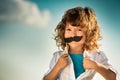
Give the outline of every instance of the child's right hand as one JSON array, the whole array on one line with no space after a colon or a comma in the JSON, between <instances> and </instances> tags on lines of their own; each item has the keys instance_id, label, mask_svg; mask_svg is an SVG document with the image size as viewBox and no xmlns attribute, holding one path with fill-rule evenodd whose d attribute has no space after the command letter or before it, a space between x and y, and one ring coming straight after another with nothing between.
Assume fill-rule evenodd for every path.
<instances>
[{"instance_id":1,"label":"child's right hand","mask_svg":"<svg viewBox=\"0 0 120 80\"><path fill-rule=\"evenodd\" d=\"M64 53L66 54L62 54L59 58L56 64L53 68L43 79L44 80L57 80L57 78L59 74L60 71L66 67L69 63L69 61L68 54Z\"/></svg>"},{"instance_id":2,"label":"child's right hand","mask_svg":"<svg viewBox=\"0 0 120 80\"><path fill-rule=\"evenodd\" d=\"M61 70L65 68L69 63L69 61L68 54L65 54L61 55L57 62L56 67L60 69Z\"/></svg>"}]
</instances>

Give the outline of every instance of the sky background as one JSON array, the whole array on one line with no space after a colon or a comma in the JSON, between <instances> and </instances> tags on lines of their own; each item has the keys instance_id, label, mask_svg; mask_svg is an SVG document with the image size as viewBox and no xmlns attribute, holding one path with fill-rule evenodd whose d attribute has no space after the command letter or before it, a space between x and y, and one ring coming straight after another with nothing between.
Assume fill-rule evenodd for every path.
<instances>
[{"instance_id":1,"label":"sky background","mask_svg":"<svg viewBox=\"0 0 120 80\"><path fill-rule=\"evenodd\" d=\"M71 8L79 6L85 7L86 6L93 8L97 16L98 21L102 32L103 38L103 40L99 42L103 45L99 48L105 52L110 62L116 70L120 73L120 21L120 4L119 0L0 0L0 80L42 80L42 78L44 74L48 69L50 60L51 60L53 53L54 52L58 50L58 49L53 38L54 38L54 30L56 26L61 19L65 11ZM94 78L94 80L103 80L103 79L98 73Z\"/></svg>"}]
</instances>

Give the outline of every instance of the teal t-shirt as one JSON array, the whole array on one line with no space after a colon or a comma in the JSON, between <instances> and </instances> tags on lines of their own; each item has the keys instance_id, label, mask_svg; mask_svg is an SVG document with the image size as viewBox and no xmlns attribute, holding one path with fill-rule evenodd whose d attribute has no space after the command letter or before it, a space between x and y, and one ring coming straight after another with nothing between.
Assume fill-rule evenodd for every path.
<instances>
[{"instance_id":1,"label":"teal t-shirt","mask_svg":"<svg viewBox=\"0 0 120 80\"><path fill-rule=\"evenodd\" d=\"M72 60L74 66L75 78L77 78L81 73L85 72L85 70L83 66L83 57L84 59L83 54L77 54L69 53L70 56Z\"/></svg>"}]
</instances>

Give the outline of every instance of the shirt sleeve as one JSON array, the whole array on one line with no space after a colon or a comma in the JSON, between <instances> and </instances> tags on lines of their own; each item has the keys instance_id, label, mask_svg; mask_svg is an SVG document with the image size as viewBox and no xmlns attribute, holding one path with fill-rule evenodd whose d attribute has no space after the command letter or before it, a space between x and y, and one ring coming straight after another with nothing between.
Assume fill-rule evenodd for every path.
<instances>
[{"instance_id":1,"label":"shirt sleeve","mask_svg":"<svg viewBox=\"0 0 120 80\"><path fill-rule=\"evenodd\" d=\"M56 53L54 53L52 58L50 62L48 71L43 75L45 76L46 75L52 70L56 63L56 59L57 59Z\"/></svg>"},{"instance_id":2,"label":"shirt sleeve","mask_svg":"<svg viewBox=\"0 0 120 80\"><path fill-rule=\"evenodd\" d=\"M50 73L52 69L53 69L57 62L57 61L61 55L61 52L63 51L58 51L54 52L54 53L49 65L49 69L47 71L44 75L45 76L49 73ZM57 77L58 78L59 78L59 73ZM58 80L60 79L56 79Z\"/></svg>"},{"instance_id":3,"label":"shirt sleeve","mask_svg":"<svg viewBox=\"0 0 120 80\"><path fill-rule=\"evenodd\" d=\"M116 72L118 71L114 69L112 65L108 63L108 59L104 52L101 51L100 54L101 54L100 59L101 57L101 63L106 66L116 74L116 80L120 80L120 76L118 72Z\"/></svg>"}]
</instances>

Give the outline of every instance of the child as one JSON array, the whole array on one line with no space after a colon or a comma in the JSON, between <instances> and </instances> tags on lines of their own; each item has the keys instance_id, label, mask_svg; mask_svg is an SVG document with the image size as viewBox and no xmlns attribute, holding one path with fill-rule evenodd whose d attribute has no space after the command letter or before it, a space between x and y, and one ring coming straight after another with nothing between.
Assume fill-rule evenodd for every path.
<instances>
[{"instance_id":1,"label":"child","mask_svg":"<svg viewBox=\"0 0 120 80\"><path fill-rule=\"evenodd\" d=\"M102 37L101 36L99 26L97 21L96 16L92 9L88 7L83 8L81 7L77 7L75 8L69 9L64 15L62 19L55 29L56 30L56 34L55 38L57 45L63 49L63 51L59 51L55 52L51 61L50 65L49 70L45 75L43 79L46 80L58 80L56 79L63 80L92 80L92 79L97 71L99 73L107 80L118 80L118 75L117 73L108 62L108 60L104 53L105 52L100 51L99 49L98 40L101 40Z\"/></svg>"}]
</instances>

